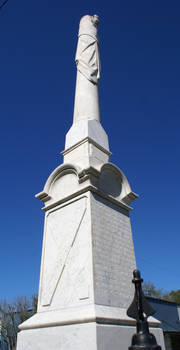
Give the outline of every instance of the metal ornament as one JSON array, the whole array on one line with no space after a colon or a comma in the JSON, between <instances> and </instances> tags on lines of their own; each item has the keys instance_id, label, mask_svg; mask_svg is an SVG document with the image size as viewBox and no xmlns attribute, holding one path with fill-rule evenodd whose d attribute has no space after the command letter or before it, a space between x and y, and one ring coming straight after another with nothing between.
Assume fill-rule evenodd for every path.
<instances>
[{"instance_id":1,"label":"metal ornament","mask_svg":"<svg viewBox=\"0 0 180 350\"><path fill-rule=\"evenodd\" d=\"M133 301L127 311L127 315L132 318L136 319L136 327L137 333L133 335L132 340L131 347L130 345L129 350L162 350L160 346L157 344L155 336L149 332L149 326L147 320L147 318L155 313L155 311L152 307L147 301L143 293L141 285L143 281L140 274L140 270L133 270L133 278L132 282L135 286L135 292Z\"/></svg>"}]
</instances>

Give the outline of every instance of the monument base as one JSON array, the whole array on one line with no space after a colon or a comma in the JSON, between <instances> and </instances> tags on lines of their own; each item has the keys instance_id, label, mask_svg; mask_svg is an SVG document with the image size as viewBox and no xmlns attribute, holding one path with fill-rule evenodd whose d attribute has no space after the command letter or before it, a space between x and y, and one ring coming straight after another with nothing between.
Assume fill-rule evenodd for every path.
<instances>
[{"instance_id":1,"label":"monument base","mask_svg":"<svg viewBox=\"0 0 180 350\"><path fill-rule=\"evenodd\" d=\"M127 350L131 343L131 338L135 331L135 326L99 324L95 322L90 323L78 324L65 325L35 329L29 329L21 331L18 335L18 345L17 350L44 350L48 349L57 350L122 350ZM158 342L164 350L164 343L162 330L158 328L151 328L151 331L155 336Z\"/></svg>"},{"instance_id":2,"label":"monument base","mask_svg":"<svg viewBox=\"0 0 180 350\"><path fill-rule=\"evenodd\" d=\"M79 308L75 307L64 310L63 309L46 312L39 312L20 325L21 330L18 334L18 343L17 350L44 350L48 349L55 350L127 350L130 345L133 334L136 333L136 324L134 320L126 315L126 309L103 306L104 305L90 305ZM164 339L162 330L158 321L152 317L149 318L151 327L150 330L155 336L158 344L164 349Z\"/></svg>"}]
</instances>

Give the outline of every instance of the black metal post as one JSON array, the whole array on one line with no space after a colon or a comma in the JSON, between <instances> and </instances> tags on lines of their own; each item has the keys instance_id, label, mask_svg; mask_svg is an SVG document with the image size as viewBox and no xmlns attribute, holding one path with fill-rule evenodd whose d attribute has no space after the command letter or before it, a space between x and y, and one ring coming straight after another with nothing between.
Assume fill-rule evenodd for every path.
<instances>
[{"instance_id":1,"label":"black metal post","mask_svg":"<svg viewBox=\"0 0 180 350\"><path fill-rule=\"evenodd\" d=\"M141 284L143 281L142 277L141 279L140 271L138 270L134 270L132 283L134 283L135 287L135 292L133 301L127 311L127 315L132 318L136 319L136 327L137 333L133 335L132 340L131 347L130 345L129 350L162 350L160 346L158 345L157 344L155 336L149 332L149 326L147 320L148 316L152 315L156 312L155 311L147 301L143 293L142 289Z\"/></svg>"}]
</instances>

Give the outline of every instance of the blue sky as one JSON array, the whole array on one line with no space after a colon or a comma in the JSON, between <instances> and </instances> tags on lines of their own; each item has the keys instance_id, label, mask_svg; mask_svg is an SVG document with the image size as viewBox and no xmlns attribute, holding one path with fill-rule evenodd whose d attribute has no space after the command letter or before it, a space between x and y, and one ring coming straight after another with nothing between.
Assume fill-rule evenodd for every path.
<instances>
[{"instance_id":1,"label":"blue sky","mask_svg":"<svg viewBox=\"0 0 180 350\"><path fill-rule=\"evenodd\" d=\"M134 191L139 194L139 198L133 205L134 209L131 215L132 227L137 263L145 280L150 280L158 287L167 290L180 288L179 248L180 244L179 214L180 144L179 138L180 118L180 26L179 18L180 6L179 1L133 1L101 1L71 1L47 0L15 1L9 0L7 4L0 12L0 109L1 125L0 129L1 191L1 232L0 275L1 279L0 298L12 299L20 294L29 296L38 290L44 215L41 209L42 204L33 196L43 189L45 181L53 169L63 161L60 152L64 149L65 135L72 123L76 70L74 62L79 21L82 15L97 13L100 18L99 31L102 72L99 88L102 124L108 134L112 153L111 161L121 168L126 175Z\"/></svg>"}]
</instances>

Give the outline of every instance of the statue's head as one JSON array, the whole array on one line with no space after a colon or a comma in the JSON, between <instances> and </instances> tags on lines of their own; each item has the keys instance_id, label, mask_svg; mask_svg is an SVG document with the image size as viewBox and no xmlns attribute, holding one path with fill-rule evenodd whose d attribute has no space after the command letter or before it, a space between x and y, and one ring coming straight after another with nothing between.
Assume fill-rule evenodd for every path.
<instances>
[{"instance_id":1,"label":"statue's head","mask_svg":"<svg viewBox=\"0 0 180 350\"><path fill-rule=\"evenodd\" d=\"M93 15L92 17L91 15L91 20L94 26L97 27L99 23L99 19L98 15Z\"/></svg>"},{"instance_id":2,"label":"statue's head","mask_svg":"<svg viewBox=\"0 0 180 350\"><path fill-rule=\"evenodd\" d=\"M86 15L81 18L79 28L79 35L88 34L93 36L97 36L97 28L99 21L99 17L97 15L89 16L91 15Z\"/></svg>"}]
</instances>

